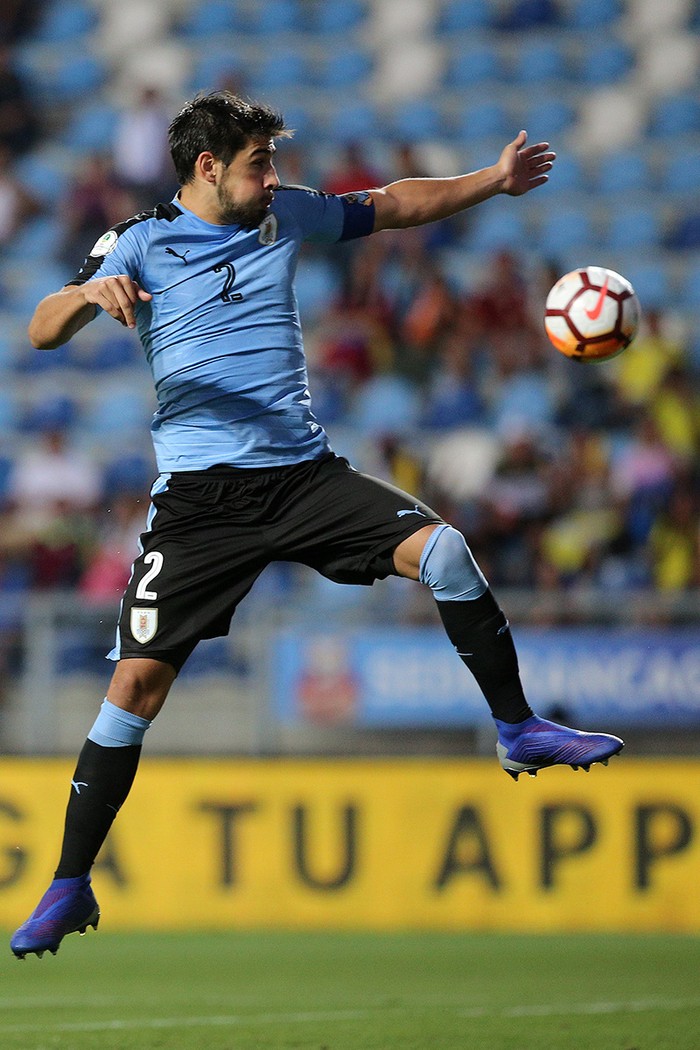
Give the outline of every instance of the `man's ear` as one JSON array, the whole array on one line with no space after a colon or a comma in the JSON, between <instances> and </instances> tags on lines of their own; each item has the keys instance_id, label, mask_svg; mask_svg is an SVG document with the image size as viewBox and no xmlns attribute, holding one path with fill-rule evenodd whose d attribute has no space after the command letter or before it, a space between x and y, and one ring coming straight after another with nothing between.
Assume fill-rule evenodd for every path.
<instances>
[{"instance_id":1,"label":"man's ear","mask_svg":"<svg viewBox=\"0 0 700 1050\"><path fill-rule=\"evenodd\" d=\"M216 184L218 161L210 151L204 151L198 157L195 163L195 174L211 185Z\"/></svg>"}]
</instances>

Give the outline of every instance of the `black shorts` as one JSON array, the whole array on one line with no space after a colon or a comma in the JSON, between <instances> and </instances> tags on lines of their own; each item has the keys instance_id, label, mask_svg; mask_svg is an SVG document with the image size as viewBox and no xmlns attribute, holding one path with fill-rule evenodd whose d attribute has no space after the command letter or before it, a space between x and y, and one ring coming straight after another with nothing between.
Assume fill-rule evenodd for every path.
<instances>
[{"instance_id":1,"label":"black shorts","mask_svg":"<svg viewBox=\"0 0 700 1050\"><path fill-rule=\"evenodd\" d=\"M267 565L276 560L306 564L337 583L368 585L395 572L392 555L398 543L427 524L439 524L442 519L430 508L395 487L354 470L345 459L330 454L319 459L276 469L243 469L223 466L201 471L166 474L154 485L147 531L140 538L141 550L123 599L117 634L117 646L110 655L114 659L146 657L165 661L179 670L200 639L227 635L235 608Z\"/></svg>"}]
</instances>

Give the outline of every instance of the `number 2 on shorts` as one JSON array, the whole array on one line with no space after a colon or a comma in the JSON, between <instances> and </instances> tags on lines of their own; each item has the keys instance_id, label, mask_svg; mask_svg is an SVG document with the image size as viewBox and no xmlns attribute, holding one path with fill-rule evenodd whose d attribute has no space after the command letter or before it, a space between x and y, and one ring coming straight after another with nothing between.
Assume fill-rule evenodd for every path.
<instances>
[{"instance_id":1,"label":"number 2 on shorts","mask_svg":"<svg viewBox=\"0 0 700 1050\"><path fill-rule=\"evenodd\" d=\"M145 555L143 560L145 564L151 564L152 566L139 582L136 592L137 599L155 600L159 597L155 590L149 590L148 585L162 570L164 558L161 552L154 550Z\"/></svg>"}]
</instances>

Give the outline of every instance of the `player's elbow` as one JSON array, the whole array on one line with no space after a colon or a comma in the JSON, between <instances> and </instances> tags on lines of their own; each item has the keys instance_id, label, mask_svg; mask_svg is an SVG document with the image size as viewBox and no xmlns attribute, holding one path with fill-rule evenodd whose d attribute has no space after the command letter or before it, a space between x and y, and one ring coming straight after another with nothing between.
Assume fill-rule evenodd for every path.
<instances>
[{"instance_id":1,"label":"player's elbow","mask_svg":"<svg viewBox=\"0 0 700 1050\"><path fill-rule=\"evenodd\" d=\"M59 340L49 332L33 318L28 327L27 334L32 347L38 350L52 350L57 348L60 344Z\"/></svg>"}]
</instances>

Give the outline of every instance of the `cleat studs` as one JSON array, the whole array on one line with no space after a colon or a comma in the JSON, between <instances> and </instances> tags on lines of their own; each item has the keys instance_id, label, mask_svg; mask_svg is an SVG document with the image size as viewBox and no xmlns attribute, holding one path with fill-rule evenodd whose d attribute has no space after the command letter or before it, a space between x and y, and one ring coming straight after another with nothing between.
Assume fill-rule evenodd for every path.
<instances>
[{"instance_id":1,"label":"cleat studs","mask_svg":"<svg viewBox=\"0 0 700 1050\"><path fill-rule=\"evenodd\" d=\"M609 758L608 760L607 758L602 760L602 764L605 766L608 766L609 762Z\"/></svg>"},{"instance_id":2,"label":"cleat studs","mask_svg":"<svg viewBox=\"0 0 700 1050\"><path fill-rule=\"evenodd\" d=\"M573 771L578 771L579 767L578 765L574 764L573 763L571 767Z\"/></svg>"},{"instance_id":3,"label":"cleat studs","mask_svg":"<svg viewBox=\"0 0 700 1050\"><path fill-rule=\"evenodd\" d=\"M582 765L581 767L584 772L588 773L590 770L590 764L588 765Z\"/></svg>"},{"instance_id":4,"label":"cleat studs","mask_svg":"<svg viewBox=\"0 0 700 1050\"><path fill-rule=\"evenodd\" d=\"M55 956L56 956L58 949L58 947L50 949L52 955Z\"/></svg>"},{"instance_id":5,"label":"cleat studs","mask_svg":"<svg viewBox=\"0 0 700 1050\"><path fill-rule=\"evenodd\" d=\"M39 959L42 959L44 954L44 951L42 950L38 951L37 950L36 954Z\"/></svg>"},{"instance_id":6,"label":"cleat studs","mask_svg":"<svg viewBox=\"0 0 700 1050\"><path fill-rule=\"evenodd\" d=\"M506 768L505 769L505 770L508 774L510 776L517 782L519 774L519 772Z\"/></svg>"},{"instance_id":7,"label":"cleat studs","mask_svg":"<svg viewBox=\"0 0 700 1050\"><path fill-rule=\"evenodd\" d=\"M527 770L529 776L533 778L537 777L537 770Z\"/></svg>"}]
</instances>

